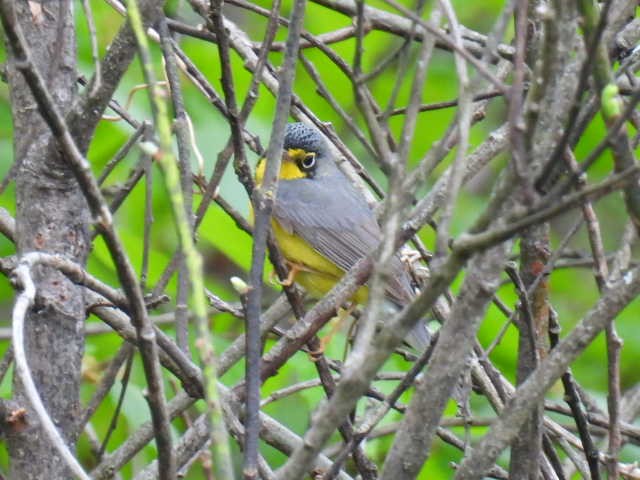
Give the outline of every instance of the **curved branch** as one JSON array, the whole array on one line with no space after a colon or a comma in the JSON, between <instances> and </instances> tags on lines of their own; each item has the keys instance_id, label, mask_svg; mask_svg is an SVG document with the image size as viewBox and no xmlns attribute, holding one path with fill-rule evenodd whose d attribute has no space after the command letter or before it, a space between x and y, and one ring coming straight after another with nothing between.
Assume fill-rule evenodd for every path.
<instances>
[{"instance_id":1,"label":"curved branch","mask_svg":"<svg viewBox=\"0 0 640 480\"><path fill-rule=\"evenodd\" d=\"M78 461L70 451L47 411L38 392L29 367L24 346L24 323L27 312L34 301L36 293L35 285L31 276L32 255L26 254L14 271L15 277L24 290L17 297L12 316L12 338L16 371L24 387L24 391L39 419L45 432L54 446L75 476L82 480L91 480Z\"/></svg>"}]
</instances>

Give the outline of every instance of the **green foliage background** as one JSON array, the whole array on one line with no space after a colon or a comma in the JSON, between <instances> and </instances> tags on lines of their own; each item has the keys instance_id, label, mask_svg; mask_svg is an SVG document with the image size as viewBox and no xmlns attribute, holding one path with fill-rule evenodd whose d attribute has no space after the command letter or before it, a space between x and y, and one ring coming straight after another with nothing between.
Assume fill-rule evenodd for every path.
<instances>
[{"instance_id":1,"label":"green foliage background","mask_svg":"<svg viewBox=\"0 0 640 480\"><path fill-rule=\"evenodd\" d=\"M239 301L228 280L233 275L245 277L250 261L251 241L218 206L210 206L197 238L205 261L207 288L230 302ZM569 330L597 300L597 290L589 268L556 270L551 276L551 300L565 331ZM231 135L225 118L183 77L186 107L194 126L196 142L205 160L204 173L210 175L217 155ZM160 172L155 170L153 185L153 232L148 285L153 287L178 245ZM330 122L378 181L384 184L384 178L339 118L317 93L314 84L301 66L297 70L295 93L323 121ZM141 181L115 216L118 230L137 269L141 263L145 186ZM144 378L140 366L135 364L119 422L107 450L117 447L149 416L144 394ZM604 343L600 337L573 366L574 374L602 409L606 409L606 356ZM268 405L264 410L300 434L305 431L312 411L324 395L317 387ZM622 357L622 387L635 385L640 379L636 358L640 358L640 340L636 329L640 306L637 301L620 316L617 329L625 341ZM433 59L424 88L424 103L454 99L458 92L452 54L438 51ZM455 234L462 232L484 206L494 177L504 158L489 167L480 180L467 187L457 207L453 227ZM102 334L87 338L83 400L88 401L104 364L112 357L122 341L114 334ZM97 175L133 131L126 124L101 121L88 155ZM421 113L411 154L412 166L442 136L455 114L454 108ZM307 50L303 53L315 64L332 93L361 126L349 81L320 51ZM477 2L458 0L453 3L465 27L486 33L492 26L504 2L496 0ZM220 69L216 45L183 36L180 44L219 92ZM617 246L625 219L624 208L617 194L601 201L597 206L607 249ZM0 83L0 177L6 176L12 165L12 134L9 95L7 83ZM301 352L264 386L264 395L295 382L315 377L315 367ZM351 25L351 19L309 2L304 28L317 35ZM259 100L248 122L248 128L259 136L266 147L276 104L271 94L261 86ZM461 453L438 440L420 478L445 479L453 476L449 462L458 460ZM105 2L91 1L96 21L102 55L123 21ZM403 41L384 32L373 32L366 36L364 70L369 70ZM497 367L514 381L517 349L517 333L512 326L490 357ZM227 314L211 315L216 351L220 352L244 330L241 323ZM505 101L499 98L491 101L486 120L473 127L471 140L474 147L505 120ZM107 283L118 285L114 270L103 241L97 239L89 263L89 271ZM228 5L227 13L255 41L261 41L267 21L255 14ZM77 15L79 70L88 77L93 71L88 29L78 2ZM238 210L247 214L248 198L229 167L221 187L221 194ZM2 276L0 280L0 318L3 334L0 351L8 347L5 329L9 329L13 292L8 280ZM494 306L490 309L479 333L482 344L487 348L506 320ZM93 425L100 439L104 436L121 387L117 385L95 416ZM396 76L394 65L369 85L380 104L385 105ZM595 119L577 149L578 159L583 158L604 135L602 121ZM124 181L141 154L134 149L107 180L107 189ZM139 67L135 61L117 92L117 100L124 105L132 87L143 82ZM251 77L238 56L232 58L238 100L244 99ZM128 111L138 120L150 118L146 93L136 92ZM577 216L573 213L554 220L552 243L555 247ZM156 455L150 445L125 468L124 479L146 464ZM367 443L367 452L381 461L392 440L389 436ZM612 169L610 157L606 153L590 172L591 180L605 175ZM353 59L355 42L351 40L331 45L348 63ZM169 4L188 23L200 22L187 6L175 0ZM13 183L0 195L0 205L15 213ZM243 365L238 364L221 379L230 386L242 379ZM492 412L483 399L472 395L472 406L478 415L491 416ZM517 299L510 284L500 290L499 297L513 309ZM345 342L341 335L329 345L329 353L340 359ZM263 451L271 465L277 465L286 458L266 445ZM0 256L15 254L14 244L0 236ZM87 465L94 463L85 438L80 441L80 455ZM409 364L395 356L386 367L389 371L406 370ZM640 458L640 449L626 447L623 460L632 461ZM587 245L583 231L572 242L572 248L586 251ZM11 395L10 374L0 384L0 396ZM397 106L404 105L411 83L405 80ZM434 239L430 229L420 233L428 247ZM200 467L194 467L186 478L204 478ZM278 293L269 282L265 305ZM556 386L548 396L561 401L562 391ZM402 116L390 121L397 134L401 128ZM277 66L282 60L281 53L271 53L270 61ZM176 435L186 427L182 420L174 422ZM171 282L166 293L175 299L175 282ZM289 15L291 1L284 1L283 17ZM378 387L386 391L392 387L392 382L379 382ZM159 52L156 45L157 73L162 76ZM366 4L387 9L383 1L371 1ZM385 423L399 420L398 414L390 414ZM270 9L270 2L261 0L255 4ZM287 31L280 29L277 40L284 40ZM452 403L446 414L454 416L456 408ZM8 460L3 450L0 461L5 466ZM0 61L6 60L6 51L0 50ZM238 449L234 446L237 464L241 461ZM257 159L256 154L249 154L252 165Z\"/></svg>"}]
</instances>

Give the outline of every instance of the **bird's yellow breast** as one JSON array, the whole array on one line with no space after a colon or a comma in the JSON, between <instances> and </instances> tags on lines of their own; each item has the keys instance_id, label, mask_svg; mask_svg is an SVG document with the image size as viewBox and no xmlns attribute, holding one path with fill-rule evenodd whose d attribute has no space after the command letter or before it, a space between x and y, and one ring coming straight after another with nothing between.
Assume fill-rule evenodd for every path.
<instances>
[{"instance_id":1,"label":"bird's yellow breast","mask_svg":"<svg viewBox=\"0 0 640 480\"><path fill-rule=\"evenodd\" d=\"M291 262L305 267L296 274L295 279L312 297L318 298L323 296L338 282L345 272L312 247L309 243L299 236L284 229L276 220L272 218L272 230L275 238L285 258ZM366 303L368 292L367 287L361 287L354 296L354 302L362 304Z\"/></svg>"},{"instance_id":2,"label":"bird's yellow breast","mask_svg":"<svg viewBox=\"0 0 640 480\"><path fill-rule=\"evenodd\" d=\"M284 229L275 219L272 219L272 230L276 240L285 257L291 262L303 265L309 269L335 276L341 276L344 272L332 262L322 255L301 237Z\"/></svg>"}]
</instances>

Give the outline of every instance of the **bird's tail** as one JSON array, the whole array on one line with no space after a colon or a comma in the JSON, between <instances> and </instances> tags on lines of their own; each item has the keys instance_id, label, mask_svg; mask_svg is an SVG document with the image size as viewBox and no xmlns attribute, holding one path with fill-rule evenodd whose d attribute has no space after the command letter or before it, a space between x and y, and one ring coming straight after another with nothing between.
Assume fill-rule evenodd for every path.
<instances>
[{"instance_id":1,"label":"bird's tail","mask_svg":"<svg viewBox=\"0 0 640 480\"><path fill-rule=\"evenodd\" d=\"M429 345L431 340L431 333L429 329L426 324L426 319L420 319L417 323L405 338L405 342L411 347L420 353L424 352Z\"/></svg>"}]
</instances>

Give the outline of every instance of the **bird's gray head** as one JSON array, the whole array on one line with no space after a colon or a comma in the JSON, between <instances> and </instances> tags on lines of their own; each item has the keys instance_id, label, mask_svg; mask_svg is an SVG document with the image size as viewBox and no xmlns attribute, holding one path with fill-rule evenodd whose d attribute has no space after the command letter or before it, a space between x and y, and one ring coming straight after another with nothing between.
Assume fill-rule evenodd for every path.
<instances>
[{"instance_id":1,"label":"bird's gray head","mask_svg":"<svg viewBox=\"0 0 640 480\"><path fill-rule=\"evenodd\" d=\"M318 130L301 122L287 124L285 132L284 145L284 150L295 149L301 149L307 152L312 152L325 155L328 151L328 147L324 138Z\"/></svg>"},{"instance_id":2,"label":"bird's gray head","mask_svg":"<svg viewBox=\"0 0 640 480\"><path fill-rule=\"evenodd\" d=\"M306 177L311 178L315 176L323 176L337 173L337 168L332 158L331 151L323 135L315 128L303 123L299 122L297 123L291 123L286 126L284 141L284 151L290 158L295 159L299 167L304 173Z\"/></svg>"}]
</instances>

